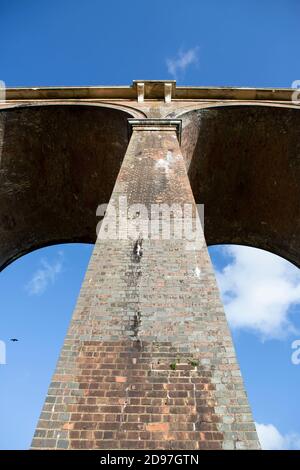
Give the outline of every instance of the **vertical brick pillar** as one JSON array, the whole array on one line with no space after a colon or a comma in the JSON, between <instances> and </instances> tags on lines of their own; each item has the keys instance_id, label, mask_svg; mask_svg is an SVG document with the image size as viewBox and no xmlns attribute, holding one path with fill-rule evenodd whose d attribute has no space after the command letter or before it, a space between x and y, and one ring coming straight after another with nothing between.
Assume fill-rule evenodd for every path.
<instances>
[{"instance_id":1,"label":"vertical brick pillar","mask_svg":"<svg viewBox=\"0 0 300 470\"><path fill-rule=\"evenodd\" d=\"M188 204L195 209L194 201L177 137L179 122L168 120L131 120L133 132L89 265L70 326L32 443L32 448L101 449L231 449L259 448L256 432L217 287L214 274L202 232L199 248L192 245L185 237L172 238L136 236L135 240L126 237L126 223L117 216L121 237L107 236L107 229L113 227L114 217L112 207L118 208L120 198L126 196L128 207L143 203L150 213L151 204ZM147 225L147 216L137 205L127 216L127 222L135 218ZM159 219L159 214L153 213L151 224ZM199 215L194 209L193 217L194 223Z\"/></svg>"}]
</instances>

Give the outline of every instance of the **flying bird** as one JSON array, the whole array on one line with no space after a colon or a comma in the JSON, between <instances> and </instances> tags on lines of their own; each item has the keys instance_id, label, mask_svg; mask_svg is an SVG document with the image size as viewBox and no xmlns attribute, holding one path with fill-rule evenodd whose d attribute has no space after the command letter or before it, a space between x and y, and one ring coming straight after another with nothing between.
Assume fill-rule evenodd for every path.
<instances>
[{"instance_id":1,"label":"flying bird","mask_svg":"<svg viewBox=\"0 0 300 470\"><path fill-rule=\"evenodd\" d=\"M15 342L20 341L16 338L11 338L10 340L11 342Z\"/></svg>"}]
</instances>

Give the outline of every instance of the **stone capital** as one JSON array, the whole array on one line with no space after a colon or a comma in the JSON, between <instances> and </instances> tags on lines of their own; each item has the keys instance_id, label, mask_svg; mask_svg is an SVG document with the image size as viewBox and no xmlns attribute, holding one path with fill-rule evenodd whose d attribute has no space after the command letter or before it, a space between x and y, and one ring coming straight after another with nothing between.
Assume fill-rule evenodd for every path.
<instances>
[{"instance_id":1,"label":"stone capital","mask_svg":"<svg viewBox=\"0 0 300 470\"><path fill-rule=\"evenodd\" d=\"M131 137L133 130L138 131L166 131L175 130L176 132L179 143L181 142L182 119L162 119L158 118L154 119L141 119L129 118L128 121L128 129L129 137Z\"/></svg>"}]
</instances>

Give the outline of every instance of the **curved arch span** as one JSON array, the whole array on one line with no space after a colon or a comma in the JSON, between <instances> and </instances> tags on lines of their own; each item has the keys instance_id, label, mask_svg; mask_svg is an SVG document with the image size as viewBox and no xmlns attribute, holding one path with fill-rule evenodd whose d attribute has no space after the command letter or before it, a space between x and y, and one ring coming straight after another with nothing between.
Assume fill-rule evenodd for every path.
<instances>
[{"instance_id":1,"label":"curved arch span","mask_svg":"<svg viewBox=\"0 0 300 470\"><path fill-rule=\"evenodd\" d=\"M183 123L182 140L182 151L185 158L192 189L197 203L202 203L205 207L205 234L208 245L228 243L253 246L270 251L300 266L300 110L295 108L272 106L227 105L189 111L181 115Z\"/></svg>"},{"instance_id":2,"label":"curved arch span","mask_svg":"<svg viewBox=\"0 0 300 470\"><path fill-rule=\"evenodd\" d=\"M62 242L81 242L94 243L96 236L96 209L99 204L108 202L128 144L127 118L134 117L130 112L106 106L72 105L53 104L48 106L24 106L0 110L0 270L17 258L37 248Z\"/></svg>"}]
</instances>

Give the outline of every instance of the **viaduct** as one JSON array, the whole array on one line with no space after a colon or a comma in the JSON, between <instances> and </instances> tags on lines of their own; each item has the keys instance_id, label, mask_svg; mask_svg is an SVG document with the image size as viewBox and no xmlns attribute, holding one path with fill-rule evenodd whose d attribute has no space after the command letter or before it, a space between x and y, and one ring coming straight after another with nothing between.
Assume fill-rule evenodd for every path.
<instances>
[{"instance_id":1,"label":"viaduct","mask_svg":"<svg viewBox=\"0 0 300 470\"><path fill-rule=\"evenodd\" d=\"M207 248L215 244L243 244L271 251L300 266L300 115L298 103L292 100L292 89L270 89L179 87L175 81L134 81L131 86L94 87L22 88L7 89L6 100L0 103L0 269L28 252L52 244L72 242L94 243L94 249L32 443L35 449L258 449L259 443ZM163 214L150 212L154 204L192 208L191 222L200 225L197 204L204 204L205 215L198 241L193 246L187 236L161 237ZM143 232L135 237L127 237L120 215L114 216L113 209L124 199L136 211L126 212L127 221L144 228L149 222L142 207L149 211L151 223L158 222L159 236L147 238ZM98 206L109 202L100 224ZM118 237L106 232L113 226L117 229ZM174 224L185 217L172 215Z\"/></svg>"}]
</instances>

